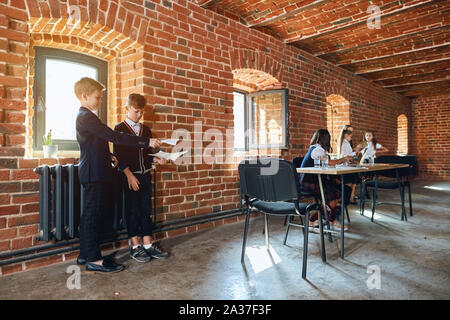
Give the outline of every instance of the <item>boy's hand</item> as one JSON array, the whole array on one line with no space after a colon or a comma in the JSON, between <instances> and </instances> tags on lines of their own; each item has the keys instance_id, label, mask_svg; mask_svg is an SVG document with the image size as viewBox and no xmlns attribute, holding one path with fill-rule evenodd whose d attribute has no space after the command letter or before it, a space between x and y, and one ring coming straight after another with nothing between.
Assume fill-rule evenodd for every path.
<instances>
[{"instance_id":1,"label":"boy's hand","mask_svg":"<svg viewBox=\"0 0 450 320\"><path fill-rule=\"evenodd\" d=\"M161 144L160 140L159 139L155 139L151 138L149 142L149 146L152 148L159 148Z\"/></svg>"},{"instance_id":2,"label":"boy's hand","mask_svg":"<svg viewBox=\"0 0 450 320\"><path fill-rule=\"evenodd\" d=\"M129 189L131 189L135 191L138 191L139 189L139 185L140 183L138 179L131 173L132 174L127 175L127 177Z\"/></svg>"},{"instance_id":3,"label":"boy's hand","mask_svg":"<svg viewBox=\"0 0 450 320\"><path fill-rule=\"evenodd\" d=\"M154 157L154 161L161 165L163 165L167 163L169 161L166 159L162 158Z\"/></svg>"},{"instance_id":4,"label":"boy's hand","mask_svg":"<svg viewBox=\"0 0 450 320\"><path fill-rule=\"evenodd\" d=\"M112 163L113 161L113 168L116 168L118 164L118 159L116 157L112 155L111 158Z\"/></svg>"}]
</instances>

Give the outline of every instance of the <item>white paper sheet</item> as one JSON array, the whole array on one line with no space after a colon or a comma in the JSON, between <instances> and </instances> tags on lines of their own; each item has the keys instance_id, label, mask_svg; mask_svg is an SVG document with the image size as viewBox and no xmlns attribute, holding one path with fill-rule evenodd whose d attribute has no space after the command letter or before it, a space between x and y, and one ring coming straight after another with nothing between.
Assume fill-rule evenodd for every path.
<instances>
[{"instance_id":1,"label":"white paper sheet","mask_svg":"<svg viewBox=\"0 0 450 320\"><path fill-rule=\"evenodd\" d=\"M157 152L159 153L153 154L149 154L152 156L169 160L174 161L186 153L188 152L186 151L173 153L169 153L161 151Z\"/></svg>"},{"instance_id":2,"label":"white paper sheet","mask_svg":"<svg viewBox=\"0 0 450 320\"><path fill-rule=\"evenodd\" d=\"M167 144L175 146L179 140L180 139L164 139L162 140L161 141L161 142Z\"/></svg>"}]
</instances>

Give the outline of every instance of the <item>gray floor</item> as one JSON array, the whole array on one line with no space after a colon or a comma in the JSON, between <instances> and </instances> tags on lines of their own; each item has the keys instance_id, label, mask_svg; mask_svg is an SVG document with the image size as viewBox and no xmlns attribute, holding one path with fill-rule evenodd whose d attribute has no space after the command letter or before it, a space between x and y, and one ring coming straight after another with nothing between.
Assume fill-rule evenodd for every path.
<instances>
[{"instance_id":1,"label":"gray floor","mask_svg":"<svg viewBox=\"0 0 450 320\"><path fill-rule=\"evenodd\" d=\"M243 223L238 223L162 241L161 245L172 254L165 260L153 260L145 265L129 260L127 249L120 250L116 257L126 265L127 269L120 273L108 275L89 274L81 269L80 280L81 289L68 289L67 282L71 274L65 273L68 267L74 265L74 261L0 277L0 299L450 299L450 182L413 181L414 216L406 222L400 221L400 208L386 205L378 208L374 223L370 222L369 207L365 217L359 215L357 206L350 207L351 221L350 229L346 236L346 256L344 260L339 258L336 243L326 241L327 263L321 262L318 234L310 234L307 281L301 278L302 234L299 228L292 228L286 246L282 245L284 234L283 220L277 217L270 217L270 255L266 249L262 233L263 221L262 216L251 219L245 266L240 263L243 229ZM397 192L381 191L384 198L399 199ZM376 267L380 270L379 282L374 281ZM375 287L379 283L379 289Z\"/></svg>"}]
</instances>

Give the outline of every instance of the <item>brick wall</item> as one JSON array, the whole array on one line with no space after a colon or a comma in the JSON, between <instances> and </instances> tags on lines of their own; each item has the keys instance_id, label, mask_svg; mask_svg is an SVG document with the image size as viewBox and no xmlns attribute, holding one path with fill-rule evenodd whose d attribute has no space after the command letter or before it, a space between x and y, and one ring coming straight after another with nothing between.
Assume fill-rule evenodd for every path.
<instances>
[{"instance_id":1,"label":"brick wall","mask_svg":"<svg viewBox=\"0 0 450 320\"><path fill-rule=\"evenodd\" d=\"M32 78L27 78L24 68L31 75L32 41L48 39L47 45L55 41L67 49L98 56L109 61L110 106L108 122L110 126L124 118L123 104L126 96L131 91L144 93L148 102L144 122L151 126L153 134L160 138L170 138L173 130L181 128L194 132L194 121L200 121L204 132L212 127L224 133L233 127L233 70L254 69L268 74L277 81L270 84L289 88L289 124L290 148L277 153L287 159L306 153L313 130L327 126L327 97L334 94L342 96L349 102L350 121L355 127L354 139L366 129L377 129L378 141L393 151L397 146L397 117L401 114L411 117L409 100L274 38L268 35L248 28L236 21L204 9L189 1L142 1L124 2L103 0L93 3L80 2L81 28L76 30L67 28L67 5L70 1L4 0L0 5L0 252L39 244L33 240L33 233L37 231L38 212L36 175L32 171L33 167L53 160L23 158L29 148L26 142L34 102L23 93L31 91ZM237 164L239 157L234 164L215 164L195 163L160 167L158 175L158 222L239 207ZM235 218L174 230L157 236L160 238L217 226L239 220ZM3 267L3 274L18 271L64 259L60 257L26 265ZM59 162L74 161L60 158ZM224 151L232 151L228 145Z\"/></svg>"},{"instance_id":2,"label":"brick wall","mask_svg":"<svg viewBox=\"0 0 450 320\"><path fill-rule=\"evenodd\" d=\"M450 95L440 95L436 96L424 97L413 99L412 104L412 112L413 120L411 136L414 142L410 144L410 153L416 155L418 159L419 175L424 178L428 178L450 180Z\"/></svg>"}]
</instances>

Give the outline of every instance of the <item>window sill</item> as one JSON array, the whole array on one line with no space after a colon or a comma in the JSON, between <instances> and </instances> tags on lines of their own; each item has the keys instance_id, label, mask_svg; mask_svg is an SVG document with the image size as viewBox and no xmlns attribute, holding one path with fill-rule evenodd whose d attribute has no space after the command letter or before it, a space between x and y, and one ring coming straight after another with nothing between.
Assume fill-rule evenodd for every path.
<instances>
[{"instance_id":1,"label":"window sill","mask_svg":"<svg viewBox=\"0 0 450 320\"><path fill-rule=\"evenodd\" d=\"M58 151L57 156L55 159L66 158L77 158L77 160L80 156L80 151L70 151L60 150L62 151ZM33 151L31 156L32 158L45 159L43 151Z\"/></svg>"}]
</instances>

